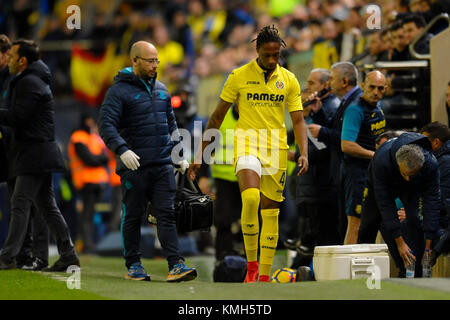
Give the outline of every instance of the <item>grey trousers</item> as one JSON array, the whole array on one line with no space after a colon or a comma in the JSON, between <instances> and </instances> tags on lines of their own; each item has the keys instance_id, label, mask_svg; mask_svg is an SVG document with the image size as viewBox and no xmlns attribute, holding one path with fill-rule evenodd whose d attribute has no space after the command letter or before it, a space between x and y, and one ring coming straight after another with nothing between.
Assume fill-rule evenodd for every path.
<instances>
[{"instance_id":1,"label":"grey trousers","mask_svg":"<svg viewBox=\"0 0 450 320\"><path fill-rule=\"evenodd\" d=\"M11 199L10 223L7 237L0 254L0 259L5 262L10 263L15 260L20 251L26 235L31 211L32 203L36 206L38 213L43 216L50 230L56 241L58 250L62 260L70 260L76 257L73 243L71 239L68 227L63 217L56 204L53 188L52 177L51 173L45 173L33 175L23 175L17 177Z\"/></svg>"}]
</instances>

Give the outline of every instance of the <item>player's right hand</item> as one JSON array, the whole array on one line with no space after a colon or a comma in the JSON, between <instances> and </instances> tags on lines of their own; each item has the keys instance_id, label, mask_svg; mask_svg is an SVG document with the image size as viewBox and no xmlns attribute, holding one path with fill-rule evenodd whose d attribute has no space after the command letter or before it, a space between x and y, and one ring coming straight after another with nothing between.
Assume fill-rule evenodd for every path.
<instances>
[{"instance_id":1,"label":"player's right hand","mask_svg":"<svg viewBox=\"0 0 450 320\"><path fill-rule=\"evenodd\" d=\"M133 171L138 169L140 165L139 161L140 157L132 151L130 150L125 151L120 157L121 160L128 169L133 170Z\"/></svg>"},{"instance_id":2,"label":"player's right hand","mask_svg":"<svg viewBox=\"0 0 450 320\"><path fill-rule=\"evenodd\" d=\"M191 163L189 167L188 174L189 178L192 180L194 180L201 166L201 164Z\"/></svg>"},{"instance_id":3,"label":"player's right hand","mask_svg":"<svg viewBox=\"0 0 450 320\"><path fill-rule=\"evenodd\" d=\"M304 156L301 155L298 160L299 171L297 175L299 176L304 174L308 171L309 165L308 158Z\"/></svg>"}]
</instances>

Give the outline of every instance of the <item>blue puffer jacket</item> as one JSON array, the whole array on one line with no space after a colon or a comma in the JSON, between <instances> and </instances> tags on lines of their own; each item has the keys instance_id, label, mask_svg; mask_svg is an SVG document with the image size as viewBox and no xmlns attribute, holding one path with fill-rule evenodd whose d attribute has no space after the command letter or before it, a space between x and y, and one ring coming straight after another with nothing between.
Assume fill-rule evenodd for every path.
<instances>
[{"instance_id":1,"label":"blue puffer jacket","mask_svg":"<svg viewBox=\"0 0 450 320\"><path fill-rule=\"evenodd\" d=\"M119 174L127 169L118 156L130 149L140 157L139 161L142 168L149 165L160 165L172 163L171 157L172 149L177 146L178 154L182 157L182 145L171 103L171 98L165 85L153 78L146 83L132 72L132 67L121 70L115 78L114 83L107 93L100 109L99 132L106 145L117 155L117 167L116 172Z\"/></svg>"},{"instance_id":2,"label":"blue puffer jacket","mask_svg":"<svg viewBox=\"0 0 450 320\"><path fill-rule=\"evenodd\" d=\"M434 153L438 161L440 174L440 183L442 204L441 219L441 227L445 228L448 224L449 219L450 215L450 140L449 140L443 144L441 148Z\"/></svg>"},{"instance_id":3,"label":"blue puffer jacket","mask_svg":"<svg viewBox=\"0 0 450 320\"><path fill-rule=\"evenodd\" d=\"M416 192L420 193L422 198L423 230L427 239L433 239L437 237L437 232L439 227L440 211L441 206L440 197L439 170L437 161L432 152L430 141L424 136L417 133L410 132L402 134L400 137L385 142L376 152L369 167L369 183L373 186L375 198L382 217L383 223L388 230L392 232L393 237L396 238L401 235L400 223L398 218L395 198L398 197L403 201L402 197ZM407 144L415 144L421 147L425 157L425 162L418 174L408 182L401 176L396 160L395 155L399 148Z\"/></svg>"}]
</instances>

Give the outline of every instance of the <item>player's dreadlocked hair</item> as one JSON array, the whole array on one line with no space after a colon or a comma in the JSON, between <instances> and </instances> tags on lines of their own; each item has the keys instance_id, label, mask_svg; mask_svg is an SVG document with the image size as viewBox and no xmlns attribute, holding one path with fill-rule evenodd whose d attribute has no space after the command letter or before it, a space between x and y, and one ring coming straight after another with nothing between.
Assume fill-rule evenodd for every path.
<instances>
[{"instance_id":1,"label":"player's dreadlocked hair","mask_svg":"<svg viewBox=\"0 0 450 320\"><path fill-rule=\"evenodd\" d=\"M284 41L280 36L278 32L278 29L273 25L271 26L266 26L260 30L260 31L257 36L257 38L252 40L253 41L251 42L256 41L256 48L259 49L263 44L271 42L278 42L283 48L286 47L286 43Z\"/></svg>"}]
</instances>

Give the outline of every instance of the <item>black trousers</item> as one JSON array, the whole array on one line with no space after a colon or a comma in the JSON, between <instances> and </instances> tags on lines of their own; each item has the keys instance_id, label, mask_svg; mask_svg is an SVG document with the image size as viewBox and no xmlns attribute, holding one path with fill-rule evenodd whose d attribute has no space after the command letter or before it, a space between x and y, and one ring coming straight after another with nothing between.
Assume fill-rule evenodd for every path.
<instances>
[{"instance_id":1,"label":"black trousers","mask_svg":"<svg viewBox=\"0 0 450 320\"><path fill-rule=\"evenodd\" d=\"M28 224L27 231L20 251L16 258L17 262L25 262L31 258L38 258L44 261L48 261L49 232L46 222L41 214L39 214L34 203L30 210L30 217ZM15 179L13 179L8 181L7 186L8 186L9 202L11 203L12 194L14 193Z\"/></svg>"},{"instance_id":2,"label":"black trousers","mask_svg":"<svg viewBox=\"0 0 450 320\"><path fill-rule=\"evenodd\" d=\"M52 173L44 173L42 174L18 176L15 181L14 190L11 197L11 204L10 223L7 237L0 255L0 259L6 262L11 262L15 260L21 249L26 235L31 212L31 208L34 203L39 214L43 216L50 230L56 241L58 250L62 260L70 260L76 257L76 255L69 231L68 227L56 204L53 188L52 177Z\"/></svg>"},{"instance_id":3,"label":"black trousers","mask_svg":"<svg viewBox=\"0 0 450 320\"><path fill-rule=\"evenodd\" d=\"M406 219L401 224L401 230L403 238L407 244L413 251L416 258L415 273L415 277L421 277L422 273L422 267L421 263L425 247L425 239L421 221L422 213L420 203L421 199L420 194L411 190L405 190L399 196L405 208ZM360 227L358 234L358 243L375 243L378 230L380 230L382 236L389 249L391 255L398 269L404 271L405 269L403 261L399 254L395 240L390 232L383 224L381 214L376 203L372 185L368 184L368 193L363 202Z\"/></svg>"},{"instance_id":4,"label":"black trousers","mask_svg":"<svg viewBox=\"0 0 450 320\"><path fill-rule=\"evenodd\" d=\"M241 215L242 207L241 193L240 192L238 183L216 178L214 182L217 190L217 194L214 207L214 225L216 228L215 249L216 259L219 260L223 259L227 254L231 254L233 251L233 243L236 241L235 236L232 231L232 224L240 219Z\"/></svg>"},{"instance_id":5,"label":"black trousers","mask_svg":"<svg viewBox=\"0 0 450 320\"><path fill-rule=\"evenodd\" d=\"M331 245L338 245L340 242L340 237L338 229L338 211L335 205L328 203L323 203L321 204L301 204L297 205L299 226L300 239L302 244L308 247Z\"/></svg>"},{"instance_id":6,"label":"black trousers","mask_svg":"<svg viewBox=\"0 0 450 320\"><path fill-rule=\"evenodd\" d=\"M94 223L95 205L101 198L104 188L104 186L100 184L92 184L88 183L80 191L81 198L83 203L83 209L81 215L80 224L81 238L83 241L83 253L90 253L94 252L95 247L94 240Z\"/></svg>"},{"instance_id":7,"label":"black trousers","mask_svg":"<svg viewBox=\"0 0 450 320\"><path fill-rule=\"evenodd\" d=\"M168 260L169 268L178 262L180 258L179 254L178 237L175 219L174 204L176 192L176 183L172 165L163 165L159 166L148 166L134 171L128 170L120 174L121 178L123 199L122 208L121 234L123 242L124 250L123 254L128 268L134 263L140 261L141 254L139 250L140 246L141 230L141 224L145 214L148 201L152 203L152 212L155 216L157 220L157 235L162 247L163 254Z\"/></svg>"},{"instance_id":8,"label":"black trousers","mask_svg":"<svg viewBox=\"0 0 450 320\"><path fill-rule=\"evenodd\" d=\"M119 230L120 226L122 211L121 202L122 204L122 190L121 186L112 186L111 189L111 214L110 219L108 223L108 231L115 231Z\"/></svg>"},{"instance_id":9,"label":"black trousers","mask_svg":"<svg viewBox=\"0 0 450 320\"><path fill-rule=\"evenodd\" d=\"M44 261L48 261L49 249L49 231L46 222L41 214L38 213L36 207L32 205L31 210L30 219L29 219L27 232L21 249L19 253L16 258L17 261L25 261L30 257L34 258L38 258Z\"/></svg>"}]
</instances>

